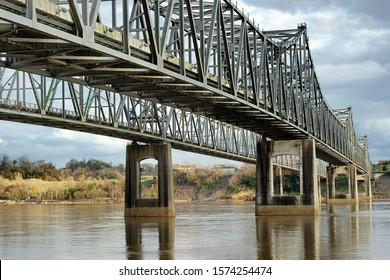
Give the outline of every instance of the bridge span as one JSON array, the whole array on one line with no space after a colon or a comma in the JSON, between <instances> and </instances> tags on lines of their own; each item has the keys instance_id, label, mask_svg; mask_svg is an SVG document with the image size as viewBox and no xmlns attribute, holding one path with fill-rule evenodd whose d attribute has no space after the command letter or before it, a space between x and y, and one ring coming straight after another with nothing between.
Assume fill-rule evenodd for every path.
<instances>
[{"instance_id":1,"label":"bridge span","mask_svg":"<svg viewBox=\"0 0 390 280\"><path fill-rule=\"evenodd\" d=\"M126 0L5 0L0 2L0 65L3 84L0 93L0 118L114 136L146 143L168 142L168 147L157 144L155 148L133 145L128 147L128 173L126 202L127 214L142 215L141 210L159 214L164 207L168 215L173 214L170 150L170 145L177 148L244 161L257 163L257 214L276 213L280 199L275 199L273 181L273 158L288 154L301 158L302 180L301 195L292 214L319 213L319 200L317 179L318 159L329 163L327 174L329 184L328 195L330 199L334 198L334 177L336 173L347 173L350 179L351 199L358 202L357 184L358 176L363 176L368 190L371 174L371 165L366 137L359 138L355 135L351 108L336 110L329 107L320 88L310 51L306 25L302 24L295 29L274 31L263 31L236 6L228 0L135 0L131 3ZM159 197L156 201L142 201L137 190L139 160L146 157L161 158L160 186ZM150 210L155 206L160 206L158 211ZM17 70L8 74L9 69Z\"/></svg>"}]
</instances>

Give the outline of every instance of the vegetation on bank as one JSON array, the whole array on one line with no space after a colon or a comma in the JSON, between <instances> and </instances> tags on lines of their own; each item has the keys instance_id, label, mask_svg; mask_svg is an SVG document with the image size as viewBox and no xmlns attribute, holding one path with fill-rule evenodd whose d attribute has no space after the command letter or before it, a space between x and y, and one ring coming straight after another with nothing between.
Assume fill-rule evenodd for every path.
<instances>
[{"instance_id":1,"label":"vegetation on bank","mask_svg":"<svg viewBox=\"0 0 390 280\"><path fill-rule=\"evenodd\" d=\"M116 166L96 159L82 160L71 159L63 168L56 169L52 163L43 160L31 161L25 156L13 159L4 154L0 158L0 200L59 201L73 201L88 200L93 201L124 200L124 187L125 183L124 166L120 164ZM253 200L255 196L256 176L255 165L244 164L233 172L234 168L225 169L221 167L207 168L197 168L193 165L182 165L174 164L174 184L176 200L205 200L228 199ZM157 198L158 194L157 164L141 163L141 198ZM283 190L284 194L299 195L299 172L283 170ZM340 194L348 193L348 176L339 174L336 178L336 191ZM379 167L385 166L388 162L383 161ZM382 186L381 193L387 188Z\"/></svg>"},{"instance_id":2,"label":"vegetation on bank","mask_svg":"<svg viewBox=\"0 0 390 280\"><path fill-rule=\"evenodd\" d=\"M24 180L20 179L12 180L0 178L0 199L5 200L47 201L64 201L87 200L122 200L124 197L123 187L124 183L121 181L102 179L96 180L86 180L80 181L69 179L62 181L45 181L41 179L28 179Z\"/></svg>"},{"instance_id":3,"label":"vegetation on bank","mask_svg":"<svg viewBox=\"0 0 390 280\"><path fill-rule=\"evenodd\" d=\"M124 165L115 165L94 159L80 160L71 159L64 168L56 169L54 165L43 160L31 161L25 155L14 160L4 154L0 159L0 199L7 200L53 201L98 200L124 200ZM231 175L221 168L213 168L205 169L192 167L184 169L174 168L174 177L175 193L180 200L222 199L236 198L237 194L243 191L253 191L246 199L253 199L256 179L255 174L255 169L253 165L245 164ZM157 198L157 179L156 175L157 167L147 163L141 166L142 181L141 185L142 191L142 198Z\"/></svg>"},{"instance_id":4,"label":"vegetation on bank","mask_svg":"<svg viewBox=\"0 0 390 280\"><path fill-rule=\"evenodd\" d=\"M375 164L373 164L373 168L374 172L386 172L390 170L390 160L380 160Z\"/></svg>"},{"instance_id":5,"label":"vegetation on bank","mask_svg":"<svg viewBox=\"0 0 390 280\"><path fill-rule=\"evenodd\" d=\"M388 172L385 172L376 178L374 183L372 193L374 198L383 199L389 199L390 197L390 172L386 171Z\"/></svg>"},{"instance_id":6,"label":"vegetation on bank","mask_svg":"<svg viewBox=\"0 0 390 280\"><path fill-rule=\"evenodd\" d=\"M72 159L66 164L65 168L56 169L52 163L48 163L42 160L32 161L25 156L20 157L16 159L11 159L8 155L3 155L0 159L0 199L11 200L35 200L39 201L48 200L95 200L106 199L119 200L124 198L124 169L123 165L112 166L111 164L93 159L80 161Z\"/></svg>"},{"instance_id":7,"label":"vegetation on bank","mask_svg":"<svg viewBox=\"0 0 390 280\"><path fill-rule=\"evenodd\" d=\"M181 170L174 170L174 182L177 193L183 186L194 186L194 190L191 195L191 200L218 199L229 199L252 200L254 199L256 180L256 171L254 165L244 164L232 174L221 168L201 169L197 168Z\"/></svg>"},{"instance_id":8,"label":"vegetation on bank","mask_svg":"<svg viewBox=\"0 0 390 280\"><path fill-rule=\"evenodd\" d=\"M41 179L45 181L58 181L70 178L81 181L89 178L98 179L119 179L123 178L124 166L121 164L114 166L110 163L106 163L102 161L94 159L84 160L79 161L75 159L71 159L65 166L65 168L56 169L54 165L50 162L48 163L43 160L32 161L25 156L22 156L16 159L12 159L7 155L2 155L0 158L0 176L6 179L12 180L19 179Z\"/></svg>"}]
</instances>

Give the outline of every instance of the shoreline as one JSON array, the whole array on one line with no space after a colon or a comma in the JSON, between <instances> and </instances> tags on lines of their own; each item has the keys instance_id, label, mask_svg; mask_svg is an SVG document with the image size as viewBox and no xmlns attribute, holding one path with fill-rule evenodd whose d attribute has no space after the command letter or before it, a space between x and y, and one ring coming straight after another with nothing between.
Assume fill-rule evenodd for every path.
<instances>
[{"instance_id":1,"label":"shoreline","mask_svg":"<svg viewBox=\"0 0 390 280\"><path fill-rule=\"evenodd\" d=\"M41 201L21 200L8 200L0 199L0 205L73 205L108 204L117 204L121 203L124 204L124 200L112 199L90 199L82 200L84 199L76 200L45 200ZM182 203L188 203L211 202L249 202L255 200L235 199L233 198L229 199L216 199L194 200L175 200L175 203L181 204ZM373 198L372 201L390 201L390 197L381 197L379 198ZM322 202L322 204L326 204L326 202Z\"/></svg>"},{"instance_id":2,"label":"shoreline","mask_svg":"<svg viewBox=\"0 0 390 280\"><path fill-rule=\"evenodd\" d=\"M69 200L44 200L40 201L22 200L0 200L0 205L56 205L54 204L62 205L83 204L107 204L120 203L124 203L124 200L104 199L91 200L93 199L89 200L73 200L75 201Z\"/></svg>"},{"instance_id":3,"label":"shoreline","mask_svg":"<svg viewBox=\"0 0 390 280\"><path fill-rule=\"evenodd\" d=\"M124 205L124 200L105 199L101 199L93 200L94 199L86 200L57 200L30 201L24 200L8 200L0 199L0 205L57 205L67 205L90 204L116 204L123 203ZM232 199L208 199L204 200L175 200L175 203L181 204L182 203L187 203L210 202L248 202L248 200Z\"/></svg>"}]
</instances>

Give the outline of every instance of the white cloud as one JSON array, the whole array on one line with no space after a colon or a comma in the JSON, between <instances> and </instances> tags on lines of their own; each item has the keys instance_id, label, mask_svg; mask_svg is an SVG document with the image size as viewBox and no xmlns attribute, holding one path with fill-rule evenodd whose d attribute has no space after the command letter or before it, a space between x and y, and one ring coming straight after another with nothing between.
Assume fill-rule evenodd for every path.
<instances>
[{"instance_id":1,"label":"white cloud","mask_svg":"<svg viewBox=\"0 0 390 280\"><path fill-rule=\"evenodd\" d=\"M359 61L351 63L333 64L322 64L316 67L321 76L326 77L326 83L332 87L339 86L343 84L352 84L358 82L363 82L364 83L369 80L377 79L388 76L390 75L390 69L389 64L383 65L376 61L370 60L364 61Z\"/></svg>"},{"instance_id":2,"label":"white cloud","mask_svg":"<svg viewBox=\"0 0 390 280\"><path fill-rule=\"evenodd\" d=\"M63 130L55 130L52 134L52 138L56 141L62 145L72 145L74 148L74 150L79 149L79 150L83 149L93 151L99 151L99 154L108 154L122 149L126 144L126 140L110 137L93 134L78 132L79 131Z\"/></svg>"},{"instance_id":3,"label":"white cloud","mask_svg":"<svg viewBox=\"0 0 390 280\"><path fill-rule=\"evenodd\" d=\"M335 63L342 61L367 60L380 55L384 49L388 49L389 31L388 26L381 25L377 18L370 14L366 14L364 10L351 12L349 8L343 7L338 3L317 8L299 9L284 9L281 7L268 8L262 4L251 4L243 3L244 11L249 13L251 19L254 18L256 23L258 23L261 29L268 30L275 30L296 28L299 23L305 22L308 27L308 33L310 40L310 47L313 52L315 62L327 62L331 61Z\"/></svg>"},{"instance_id":4,"label":"white cloud","mask_svg":"<svg viewBox=\"0 0 390 280\"><path fill-rule=\"evenodd\" d=\"M29 134L25 137L30 140L35 140L39 139L39 135L37 134Z\"/></svg>"},{"instance_id":5,"label":"white cloud","mask_svg":"<svg viewBox=\"0 0 390 280\"><path fill-rule=\"evenodd\" d=\"M53 132L53 138L56 139L63 139L72 140L77 139L77 135L76 137L77 132L68 130L57 130Z\"/></svg>"},{"instance_id":6,"label":"white cloud","mask_svg":"<svg viewBox=\"0 0 390 280\"><path fill-rule=\"evenodd\" d=\"M127 141L125 140L111 137L94 135L92 140L96 145L103 146L109 148L114 151L118 149L121 149L126 145Z\"/></svg>"},{"instance_id":7,"label":"white cloud","mask_svg":"<svg viewBox=\"0 0 390 280\"><path fill-rule=\"evenodd\" d=\"M390 140L390 131L386 128L390 127L390 118L383 119L374 119L368 120L361 124L363 130L368 136L368 142L370 149L370 156L373 163L377 162L378 160L389 159L390 151L389 138Z\"/></svg>"},{"instance_id":8,"label":"white cloud","mask_svg":"<svg viewBox=\"0 0 390 280\"><path fill-rule=\"evenodd\" d=\"M377 118L368 119L362 124L363 129L369 132L376 131L374 132L379 132L376 138L386 140L390 139L390 130L386 129L390 127L390 117L384 117L383 119Z\"/></svg>"}]
</instances>

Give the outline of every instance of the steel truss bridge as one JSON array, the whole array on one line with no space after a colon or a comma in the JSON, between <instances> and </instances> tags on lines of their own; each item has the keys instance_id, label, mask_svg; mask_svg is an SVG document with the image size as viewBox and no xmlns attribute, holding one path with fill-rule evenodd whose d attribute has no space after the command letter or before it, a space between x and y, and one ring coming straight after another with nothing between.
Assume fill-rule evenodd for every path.
<instances>
[{"instance_id":1,"label":"steel truss bridge","mask_svg":"<svg viewBox=\"0 0 390 280\"><path fill-rule=\"evenodd\" d=\"M263 31L236 6L228 0L109 0L1 0L0 8L0 119L50 126L93 133L144 142L169 141L174 148L255 163L257 138L264 137L274 140L315 139L317 158L335 165L355 164L361 173L372 173L366 137L358 138L355 134L351 109L334 110L329 107L321 91L310 52L306 26L301 24L295 30Z\"/></svg>"}]
</instances>

